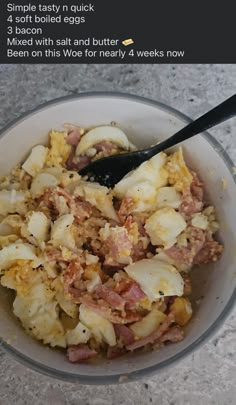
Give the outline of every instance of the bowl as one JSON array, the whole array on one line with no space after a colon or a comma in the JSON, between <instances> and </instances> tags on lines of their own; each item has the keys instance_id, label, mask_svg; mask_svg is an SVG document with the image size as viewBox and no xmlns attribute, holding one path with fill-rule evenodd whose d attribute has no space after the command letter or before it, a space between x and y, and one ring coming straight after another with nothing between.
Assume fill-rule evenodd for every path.
<instances>
[{"instance_id":1,"label":"bowl","mask_svg":"<svg viewBox=\"0 0 236 405\"><path fill-rule=\"evenodd\" d=\"M233 306L236 298L236 289L235 262L236 258L235 217L236 188L233 164L224 150L210 134L204 133L185 142L183 147L186 160L190 167L197 172L204 181L206 198L215 206L220 225L220 238L225 247L224 255L219 262L194 269L192 275L194 292L193 297L195 311L193 319L186 328L186 337L182 342L166 346L161 351L132 354L110 361L106 360L93 364L72 364L68 362L65 355L62 351L48 348L27 335L11 311L12 294L1 287L0 292L0 331L1 347L18 361L39 372L63 380L88 384L103 384L127 382L156 373L180 360L192 352L209 338L223 322ZM115 93L88 93L72 97L61 98L42 105L13 122L1 131L0 142L0 174L5 175L17 164L23 160L34 145L47 142L47 134L50 129L61 129L64 123L78 124L84 127L115 122L126 132L130 140L141 148L167 138L185 125L190 119L174 109L159 102L135 96Z\"/></svg>"}]
</instances>

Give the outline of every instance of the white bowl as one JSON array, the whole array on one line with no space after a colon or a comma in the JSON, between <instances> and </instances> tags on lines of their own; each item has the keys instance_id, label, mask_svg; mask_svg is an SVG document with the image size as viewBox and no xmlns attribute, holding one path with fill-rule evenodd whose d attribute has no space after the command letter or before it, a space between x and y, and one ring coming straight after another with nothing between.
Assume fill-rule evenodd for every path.
<instances>
[{"instance_id":1,"label":"white bowl","mask_svg":"<svg viewBox=\"0 0 236 405\"><path fill-rule=\"evenodd\" d=\"M197 171L204 182L207 199L216 207L218 217L221 225L220 238L225 247L222 259L217 263L197 268L193 271L194 287L194 300L201 300L201 305L196 305L193 319L186 329L186 338L180 343L169 345L158 352L131 354L125 357L92 365L76 365L68 362L63 352L47 348L26 334L11 312L11 295L4 289L0 288L0 333L3 349L25 365L38 371L56 378L88 384L104 384L131 381L158 371L189 354L208 338L222 323L232 307L236 297L235 285L236 281L235 272L236 247L235 232L236 223L235 216L236 188L232 162L219 144L209 134L205 133L185 142L183 146L185 156L190 167ZM55 100L41 106L10 124L1 132L0 143L0 175L7 174L15 165L23 160L34 145L46 142L48 131L53 128L60 129L64 123L72 123L84 126L107 124L114 121L125 130L130 140L140 147L148 146L173 134L191 120L177 111L158 102L130 95L111 93L89 93ZM222 179L227 188L222 188Z\"/></svg>"}]
</instances>

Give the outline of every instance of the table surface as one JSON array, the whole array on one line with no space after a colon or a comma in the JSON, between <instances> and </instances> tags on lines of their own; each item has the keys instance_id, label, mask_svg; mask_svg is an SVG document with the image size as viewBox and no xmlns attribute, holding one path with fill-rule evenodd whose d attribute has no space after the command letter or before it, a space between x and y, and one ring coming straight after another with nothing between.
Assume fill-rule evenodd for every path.
<instances>
[{"instance_id":1,"label":"table surface","mask_svg":"<svg viewBox=\"0 0 236 405\"><path fill-rule=\"evenodd\" d=\"M236 65L107 65L0 65L0 126L3 126L24 112L50 99L92 90L109 91L121 91L148 97L162 101L172 106L193 118L202 114L234 93L236 89ZM38 374L22 366L0 351L0 405L40 405L123 405L139 404L180 405L197 405L201 403L208 405L235 404L236 390L236 311L234 310L219 331L207 344L172 368L152 378L120 386L84 386L61 382ZM211 131L236 163L236 140L235 133L236 119L233 119Z\"/></svg>"}]
</instances>

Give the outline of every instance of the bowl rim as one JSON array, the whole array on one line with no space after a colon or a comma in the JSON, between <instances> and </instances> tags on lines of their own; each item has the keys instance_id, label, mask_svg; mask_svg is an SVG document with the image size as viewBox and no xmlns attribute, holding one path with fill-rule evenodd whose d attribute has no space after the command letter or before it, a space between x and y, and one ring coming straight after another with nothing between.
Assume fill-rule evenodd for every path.
<instances>
[{"instance_id":1,"label":"bowl rim","mask_svg":"<svg viewBox=\"0 0 236 405\"><path fill-rule=\"evenodd\" d=\"M184 358L209 340L212 335L218 330L230 313L236 301L236 287L228 300L223 310L217 318L202 335L186 348L168 359L159 363L159 364L147 367L140 370L127 373L107 375L106 376L92 375L80 375L55 369L41 364L24 355L7 343L0 337L0 346L4 352L9 354L16 360L27 367L42 374L58 379L66 381L90 385L104 385L121 383L134 381L144 377L149 377L177 362L179 360ZM189 123L192 121L188 116L178 111L178 110L159 101L136 95L122 92L102 91L90 91L82 93L60 97L43 103L32 109L22 114L3 127L0 131L0 139L10 130L28 118L49 107L79 99L92 98L96 97L101 98L111 98L124 99L155 107L172 115L183 120L184 122ZM207 132L201 134L213 148L223 160L229 170L234 181L236 184L236 174L233 174L234 165L227 153L216 139Z\"/></svg>"}]
</instances>

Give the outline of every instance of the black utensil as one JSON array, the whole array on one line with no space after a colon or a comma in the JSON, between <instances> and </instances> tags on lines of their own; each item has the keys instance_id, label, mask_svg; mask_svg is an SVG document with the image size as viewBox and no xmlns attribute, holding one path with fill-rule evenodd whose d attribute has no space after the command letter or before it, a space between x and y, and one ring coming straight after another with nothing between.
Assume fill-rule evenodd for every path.
<instances>
[{"instance_id":1,"label":"black utensil","mask_svg":"<svg viewBox=\"0 0 236 405\"><path fill-rule=\"evenodd\" d=\"M160 143L147 149L126 153L111 156L97 160L79 171L79 175L87 175L90 181L97 182L108 187L112 187L122 179L126 174L140 165L140 164L149 159L158 153L168 148L186 140L206 130L215 126L236 115L236 94L231 97L191 123L184 127L171 137Z\"/></svg>"}]
</instances>

